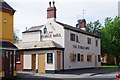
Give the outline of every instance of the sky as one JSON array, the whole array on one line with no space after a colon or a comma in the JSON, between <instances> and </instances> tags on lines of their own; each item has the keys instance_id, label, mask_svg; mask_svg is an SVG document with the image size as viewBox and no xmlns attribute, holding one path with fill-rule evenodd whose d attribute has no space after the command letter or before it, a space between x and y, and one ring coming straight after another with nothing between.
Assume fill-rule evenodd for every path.
<instances>
[{"instance_id":1,"label":"sky","mask_svg":"<svg viewBox=\"0 0 120 80\"><path fill-rule=\"evenodd\" d=\"M55 5L57 9L57 16L56 20L60 22L61 22L74 26L77 24L77 20L83 18L83 9L84 11L84 17L86 20L88 24L91 20L93 22L97 20L98 20L103 24L106 17L111 17L113 18L118 15L118 1L120 0L53 0L55 1ZM22 36L22 32L26 30L26 27L29 28L33 26L36 26L41 25L46 23L47 17L47 11L46 11L49 6L49 1L54 1L52 0L5 0L8 4L16 10L16 11L14 15L14 27L16 30L17 28L19 32L18 33L21 40Z\"/></svg>"}]
</instances>

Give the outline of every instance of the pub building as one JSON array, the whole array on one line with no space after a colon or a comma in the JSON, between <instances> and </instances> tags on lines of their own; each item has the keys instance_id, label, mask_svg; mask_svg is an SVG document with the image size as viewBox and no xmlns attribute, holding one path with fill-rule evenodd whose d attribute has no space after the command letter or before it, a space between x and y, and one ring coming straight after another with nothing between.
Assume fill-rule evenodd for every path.
<instances>
[{"instance_id":1,"label":"pub building","mask_svg":"<svg viewBox=\"0 0 120 80\"><path fill-rule=\"evenodd\" d=\"M100 58L101 54L100 49L100 37L92 33L86 32L86 21L87 20L83 19L78 20L78 24L74 27L64 23L60 22L56 20L56 13L57 9L56 8L54 0L53 2L49 2L49 6L47 9L47 19L45 24L38 26L34 26L30 28L23 32L22 33L22 40L17 42L16 45L19 49L17 52L17 56L16 69L19 71L27 70L31 70L40 73L57 73L58 71L65 70L73 69L88 68L95 68L101 66Z\"/></svg>"}]
</instances>

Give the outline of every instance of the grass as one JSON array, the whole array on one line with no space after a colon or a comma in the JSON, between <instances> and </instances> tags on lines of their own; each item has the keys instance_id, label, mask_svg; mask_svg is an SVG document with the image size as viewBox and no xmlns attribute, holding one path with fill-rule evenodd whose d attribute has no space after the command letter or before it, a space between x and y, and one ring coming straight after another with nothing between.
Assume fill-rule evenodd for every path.
<instances>
[{"instance_id":1,"label":"grass","mask_svg":"<svg viewBox=\"0 0 120 80\"><path fill-rule=\"evenodd\" d=\"M100 68L120 68L120 66L110 65L106 65L104 66L100 66Z\"/></svg>"}]
</instances>

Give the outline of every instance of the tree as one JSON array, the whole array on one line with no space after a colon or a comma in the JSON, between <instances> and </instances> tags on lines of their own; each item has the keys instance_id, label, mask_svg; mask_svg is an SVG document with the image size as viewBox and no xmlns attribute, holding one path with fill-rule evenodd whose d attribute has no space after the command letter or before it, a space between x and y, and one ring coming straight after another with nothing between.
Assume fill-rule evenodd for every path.
<instances>
[{"instance_id":1,"label":"tree","mask_svg":"<svg viewBox=\"0 0 120 80\"><path fill-rule=\"evenodd\" d=\"M15 42L19 40L18 33L19 33L18 29L14 29L14 40Z\"/></svg>"},{"instance_id":2,"label":"tree","mask_svg":"<svg viewBox=\"0 0 120 80\"><path fill-rule=\"evenodd\" d=\"M119 61L120 53L120 24L119 26L120 22L118 18L119 17L116 17L113 19L109 17L108 16L105 20L105 22L104 26L101 31L101 40L102 52L103 52L108 55L112 55L112 56L116 57L116 65L119 65L120 59Z\"/></svg>"},{"instance_id":3,"label":"tree","mask_svg":"<svg viewBox=\"0 0 120 80\"><path fill-rule=\"evenodd\" d=\"M100 31L102 28L102 26L100 22L98 21L100 20L96 20L96 21L88 23L87 26L86 31L89 32L96 34L99 36L100 36Z\"/></svg>"}]
</instances>

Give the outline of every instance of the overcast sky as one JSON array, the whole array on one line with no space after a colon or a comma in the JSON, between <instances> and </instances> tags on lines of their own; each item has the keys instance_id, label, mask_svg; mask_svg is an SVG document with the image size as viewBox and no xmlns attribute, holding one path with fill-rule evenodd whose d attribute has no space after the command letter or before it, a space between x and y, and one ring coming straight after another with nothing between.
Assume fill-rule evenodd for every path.
<instances>
[{"instance_id":1,"label":"overcast sky","mask_svg":"<svg viewBox=\"0 0 120 80\"><path fill-rule=\"evenodd\" d=\"M100 20L101 23L103 24L106 17L111 17L113 18L118 15L118 1L120 0L53 0L55 1L55 5L57 9L57 21L61 22L74 26L76 25L78 19L82 19L83 17L83 10L85 10L85 14L84 15L87 22L87 23L91 21ZM45 24L47 17L46 13L47 8L49 5L49 1L54 1L52 0L5 0L8 4L12 6L16 11L15 15L14 16L14 28L19 30L19 34L21 39L21 32L25 31L27 26L28 29L29 28L33 26L37 26L43 24Z\"/></svg>"}]
</instances>

